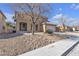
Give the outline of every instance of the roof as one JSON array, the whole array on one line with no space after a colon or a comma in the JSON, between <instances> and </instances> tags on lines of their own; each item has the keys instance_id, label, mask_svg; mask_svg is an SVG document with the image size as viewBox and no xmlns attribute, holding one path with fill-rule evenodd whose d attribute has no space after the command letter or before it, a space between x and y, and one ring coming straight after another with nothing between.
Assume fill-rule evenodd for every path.
<instances>
[{"instance_id":1,"label":"roof","mask_svg":"<svg viewBox=\"0 0 79 59\"><path fill-rule=\"evenodd\" d=\"M56 24L54 24L51 22L44 22L41 24L47 24L56 26Z\"/></svg>"},{"instance_id":2,"label":"roof","mask_svg":"<svg viewBox=\"0 0 79 59\"><path fill-rule=\"evenodd\" d=\"M0 13L5 17L6 20L6 17L0 9Z\"/></svg>"}]
</instances>

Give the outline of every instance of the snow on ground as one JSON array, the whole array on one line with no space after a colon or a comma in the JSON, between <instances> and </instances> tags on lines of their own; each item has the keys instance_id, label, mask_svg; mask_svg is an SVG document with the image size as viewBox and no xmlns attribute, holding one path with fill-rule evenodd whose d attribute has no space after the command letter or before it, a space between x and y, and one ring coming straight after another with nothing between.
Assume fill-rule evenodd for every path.
<instances>
[{"instance_id":1,"label":"snow on ground","mask_svg":"<svg viewBox=\"0 0 79 59\"><path fill-rule=\"evenodd\" d=\"M79 44L67 55L68 56L79 56Z\"/></svg>"}]
</instances>

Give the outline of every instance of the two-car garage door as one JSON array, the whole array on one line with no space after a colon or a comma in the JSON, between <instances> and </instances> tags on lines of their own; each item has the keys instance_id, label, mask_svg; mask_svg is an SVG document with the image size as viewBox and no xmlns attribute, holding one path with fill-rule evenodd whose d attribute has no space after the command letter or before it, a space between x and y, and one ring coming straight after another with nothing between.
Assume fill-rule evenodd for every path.
<instances>
[{"instance_id":1,"label":"two-car garage door","mask_svg":"<svg viewBox=\"0 0 79 59\"><path fill-rule=\"evenodd\" d=\"M47 29L51 29L52 31L56 31L56 26L47 26Z\"/></svg>"}]
</instances>

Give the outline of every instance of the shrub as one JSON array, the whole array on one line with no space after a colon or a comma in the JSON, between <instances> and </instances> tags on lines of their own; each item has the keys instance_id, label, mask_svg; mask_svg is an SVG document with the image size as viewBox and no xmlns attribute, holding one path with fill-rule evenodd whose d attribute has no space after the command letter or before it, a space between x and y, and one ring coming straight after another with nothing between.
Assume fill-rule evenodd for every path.
<instances>
[{"instance_id":1,"label":"shrub","mask_svg":"<svg viewBox=\"0 0 79 59\"><path fill-rule=\"evenodd\" d=\"M50 29L49 28L46 32L46 33L51 34L54 32Z\"/></svg>"}]
</instances>

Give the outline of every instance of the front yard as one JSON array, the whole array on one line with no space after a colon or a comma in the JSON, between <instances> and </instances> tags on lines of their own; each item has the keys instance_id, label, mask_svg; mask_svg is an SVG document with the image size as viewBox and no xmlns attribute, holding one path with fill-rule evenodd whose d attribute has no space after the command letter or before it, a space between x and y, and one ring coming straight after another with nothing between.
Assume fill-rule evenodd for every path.
<instances>
[{"instance_id":1,"label":"front yard","mask_svg":"<svg viewBox=\"0 0 79 59\"><path fill-rule=\"evenodd\" d=\"M40 35L41 34L37 34L33 35L22 35L14 37L10 38L12 37L5 39L0 39L0 55L4 55L2 56L9 55L13 55L11 56L19 55L26 52L36 49L40 47L42 47L51 43L53 43L60 40L64 39L64 37L59 35L54 35L56 34L50 35L46 34Z\"/></svg>"}]
</instances>

